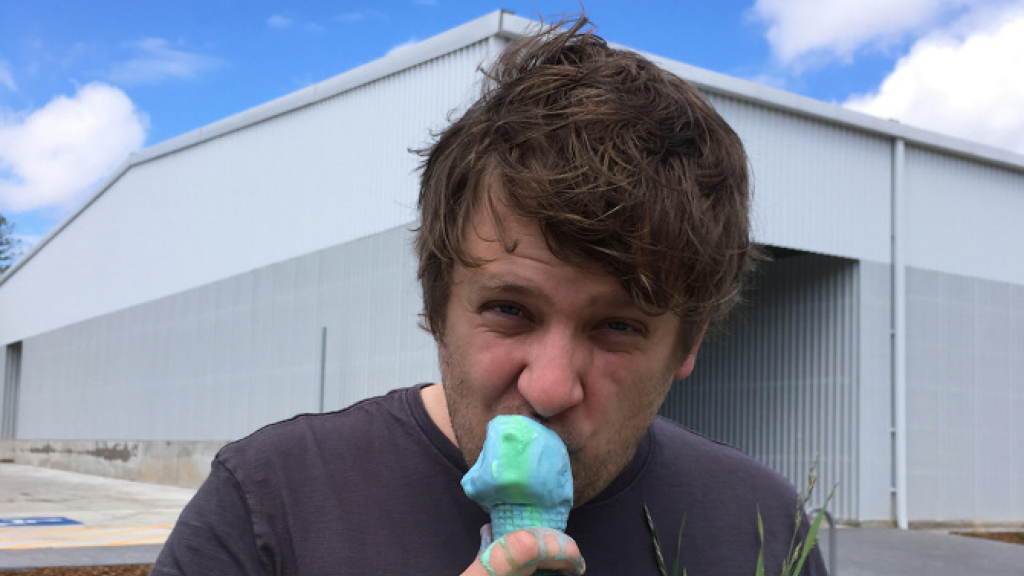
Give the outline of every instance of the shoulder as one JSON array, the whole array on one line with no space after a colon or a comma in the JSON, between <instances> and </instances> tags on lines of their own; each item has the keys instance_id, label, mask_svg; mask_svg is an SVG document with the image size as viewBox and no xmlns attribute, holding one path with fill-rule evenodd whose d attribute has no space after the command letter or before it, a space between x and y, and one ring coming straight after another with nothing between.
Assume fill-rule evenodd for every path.
<instances>
[{"instance_id":1,"label":"shoulder","mask_svg":"<svg viewBox=\"0 0 1024 576\"><path fill-rule=\"evenodd\" d=\"M392 439L416 427L410 406L410 395L418 394L418 387L395 389L384 395L363 400L341 410L327 413L303 414L267 425L241 439L228 444L220 450L215 459L241 480L250 479L252 469L266 470L281 469L285 471L308 464L310 459L343 461L373 448L372 444L384 438Z\"/></svg>"},{"instance_id":2,"label":"shoulder","mask_svg":"<svg viewBox=\"0 0 1024 576\"><path fill-rule=\"evenodd\" d=\"M654 419L651 428L657 455L669 457L670 462L691 467L698 467L708 472L711 467L721 472L734 472L757 476L781 477L768 467L750 457L732 445L712 439L669 419L659 416Z\"/></svg>"},{"instance_id":3,"label":"shoulder","mask_svg":"<svg viewBox=\"0 0 1024 576\"><path fill-rule=\"evenodd\" d=\"M690 487L703 487L718 494L748 495L759 501L782 502L788 507L795 501L796 492L789 480L766 465L750 457L737 448L709 438L668 419L657 417L652 424L651 429L654 442L654 456L659 476L686 480Z\"/></svg>"},{"instance_id":4,"label":"shoulder","mask_svg":"<svg viewBox=\"0 0 1024 576\"><path fill-rule=\"evenodd\" d=\"M683 524L686 534L682 541L686 566L692 573L723 574L740 574L754 566L762 549L767 573L779 573L794 533L801 537L806 534L807 524L797 525L797 518L801 517L801 503L796 490L788 479L734 447L711 439L664 418L656 418L651 427L653 440L652 455L644 474L643 496L654 525L673 534ZM820 555L815 552L805 573L824 574Z\"/></svg>"}]
</instances>

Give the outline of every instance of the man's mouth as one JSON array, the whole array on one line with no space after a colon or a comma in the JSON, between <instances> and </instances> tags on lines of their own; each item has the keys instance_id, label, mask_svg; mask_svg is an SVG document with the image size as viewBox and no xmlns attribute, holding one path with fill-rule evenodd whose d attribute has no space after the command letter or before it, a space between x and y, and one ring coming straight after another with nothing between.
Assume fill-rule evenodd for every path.
<instances>
[{"instance_id":1,"label":"man's mouth","mask_svg":"<svg viewBox=\"0 0 1024 576\"><path fill-rule=\"evenodd\" d=\"M547 418L541 415L531 411L524 412L510 411L505 415L518 415L526 417L536 421L542 425L550 429L556 433L565 445L568 453L570 457L580 454L583 450L583 445L574 444L567 439L567 434L562 430L555 426L552 418Z\"/></svg>"}]
</instances>

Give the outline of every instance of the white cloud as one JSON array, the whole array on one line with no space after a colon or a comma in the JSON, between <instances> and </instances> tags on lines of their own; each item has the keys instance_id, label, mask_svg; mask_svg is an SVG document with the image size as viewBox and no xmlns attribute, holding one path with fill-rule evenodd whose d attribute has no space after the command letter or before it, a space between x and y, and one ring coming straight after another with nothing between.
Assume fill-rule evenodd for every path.
<instances>
[{"instance_id":1,"label":"white cloud","mask_svg":"<svg viewBox=\"0 0 1024 576\"><path fill-rule=\"evenodd\" d=\"M883 49L912 35L920 33L952 14L982 4L987 0L757 0L752 9L752 15L768 24L767 37L773 53L783 64L800 66L809 58L837 58L848 61L858 50L866 47ZM1003 4L1007 0L995 0Z\"/></svg>"},{"instance_id":2,"label":"white cloud","mask_svg":"<svg viewBox=\"0 0 1024 576\"><path fill-rule=\"evenodd\" d=\"M293 20L281 15L276 14L269 17L267 23L270 28L279 29L284 29L288 28L293 25Z\"/></svg>"},{"instance_id":3,"label":"white cloud","mask_svg":"<svg viewBox=\"0 0 1024 576\"><path fill-rule=\"evenodd\" d=\"M789 85L789 78L786 76L767 72L763 72L755 75L746 77L745 79L755 83L774 88L785 90L787 90Z\"/></svg>"},{"instance_id":4,"label":"white cloud","mask_svg":"<svg viewBox=\"0 0 1024 576\"><path fill-rule=\"evenodd\" d=\"M128 155L143 145L148 120L120 89L101 83L92 83L80 88L73 97L58 96L43 107L30 113L0 116L0 209L18 212L50 207L64 212L76 206L98 181L126 160Z\"/></svg>"},{"instance_id":5,"label":"white cloud","mask_svg":"<svg viewBox=\"0 0 1024 576\"><path fill-rule=\"evenodd\" d=\"M138 55L129 60L115 64L107 72L106 77L110 82L121 85L158 84L168 79L191 79L204 71L220 66L223 62L220 58L173 49L164 38L147 38L133 45Z\"/></svg>"},{"instance_id":6,"label":"white cloud","mask_svg":"<svg viewBox=\"0 0 1024 576\"><path fill-rule=\"evenodd\" d=\"M280 30L298 28L307 32L314 33L323 32L325 28L321 25L314 22L297 23L295 20L284 16L276 14L267 19L267 23L270 28Z\"/></svg>"},{"instance_id":7,"label":"white cloud","mask_svg":"<svg viewBox=\"0 0 1024 576\"><path fill-rule=\"evenodd\" d=\"M358 22L363 20L366 18L366 14L363 12L346 12L348 13L343 13L336 16L337 20L344 23L354 22Z\"/></svg>"},{"instance_id":8,"label":"white cloud","mask_svg":"<svg viewBox=\"0 0 1024 576\"><path fill-rule=\"evenodd\" d=\"M334 19L343 23L351 23L360 22L371 18L383 20L387 20L387 16L383 13L376 10L369 9L367 10L355 11L338 14Z\"/></svg>"},{"instance_id":9,"label":"white cloud","mask_svg":"<svg viewBox=\"0 0 1024 576\"><path fill-rule=\"evenodd\" d=\"M391 55L400 52L404 51L418 44L420 40L414 37L402 43L396 45L389 49L386 53L386 55Z\"/></svg>"},{"instance_id":10,"label":"white cloud","mask_svg":"<svg viewBox=\"0 0 1024 576\"><path fill-rule=\"evenodd\" d=\"M14 80L13 76L10 71L9 65L5 60L0 60L0 86L6 87L10 91L17 91L17 85Z\"/></svg>"},{"instance_id":11,"label":"white cloud","mask_svg":"<svg viewBox=\"0 0 1024 576\"><path fill-rule=\"evenodd\" d=\"M851 97L844 105L853 109L886 118L894 118L904 123L1024 153L1024 34L1024 11L1003 12L1000 18L970 18L970 22L981 27L968 33L962 22L952 28L955 32L935 32L918 41L906 56L900 59L893 70L875 93Z\"/></svg>"}]
</instances>

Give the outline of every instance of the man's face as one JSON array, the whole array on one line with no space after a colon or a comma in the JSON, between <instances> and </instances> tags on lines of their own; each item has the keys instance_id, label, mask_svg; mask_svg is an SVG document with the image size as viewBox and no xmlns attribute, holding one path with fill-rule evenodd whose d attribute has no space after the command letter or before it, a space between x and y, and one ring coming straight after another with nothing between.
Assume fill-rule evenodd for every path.
<instances>
[{"instance_id":1,"label":"man's face","mask_svg":"<svg viewBox=\"0 0 1024 576\"><path fill-rule=\"evenodd\" d=\"M468 464L474 463L482 450L487 424L497 414L522 414L536 418L559 434L569 450L574 478L576 506L588 501L606 487L628 463L674 379L686 378L692 369L696 345L686 358L673 353L680 320L673 314L652 316L642 313L616 279L595 267L580 268L558 259L549 250L537 224L499 208L504 244L487 210L479 210L465 238L471 255L485 264L473 269L456 264L447 310L444 336L440 344L441 367L450 420L459 446ZM516 247L508 253L503 246Z\"/></svg>"}]
</instances>

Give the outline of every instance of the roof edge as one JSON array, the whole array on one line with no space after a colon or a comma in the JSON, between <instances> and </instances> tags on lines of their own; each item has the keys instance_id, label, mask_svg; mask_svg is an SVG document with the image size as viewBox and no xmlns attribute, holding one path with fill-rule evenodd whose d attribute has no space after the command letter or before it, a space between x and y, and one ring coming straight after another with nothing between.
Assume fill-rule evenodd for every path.
<instances>
[{"instance_id":1,"label":"roof edge","mask_svg":"<svg viewBox=\"0 0 1024 576\"><path fill-rule=\"evenodd\" d=\"M120 168L111 175L84 204L48 233L0 277L0 286L90 206L132 167L184 149L326 99L492 37L513 40L534 31L543 24L504 10L498 10L417 43L409 49L397 51L315 84L133 153ZM803 117L821 120L889 138L898 138L926 148L1017 171L1024 171L1024 155L983 144L876 117L793 93L703 69L661 56L610 42L613 47L639 52L664 68L688 80L705 92L728 96L782 110Z\"/></svg>"},{"instance_id":2,"label":"roof edge","mask_svg":"<svg viewBox=\"0 0 1024 576\"><path fill-rule=\"evenodd\" d=\"M479 42L496 35L509 37L520 35L529 28L530 21L503 10L498 10L424 40L406 49L397 51L307 87L132 153L123 164L98 186L95 193L41 239L0 277L0 287L53 239L96 201L118 180L133 167L182 150L318 102Z\"/></svg>"},{"instance_id":3,"label":"roof edge","mask_svg":"<svg viewBox=\"0 0 1024 576\"><path fill-rule=\"evenodd\" d=\"M639 51L616 44L615 47L639 52L659 65L692 83L704 92L732 97L788 112L798 116L820 120L885 137L904 140L918 146L967 158L1003 168L1024 172L1024 155L1008 150L902 123L894 119L885 119L849 109L838 104L830 103L700 68L654 54Z\"/></svg>"},{"instance_id":4,"label":"roof edge","mask_svg":"<svg viewBox=\"0 0 1024 576\"><path fill-rule=\"evenodd\" d=\"M32 248L7 269L4 274L0 275L0 287L18 270L26 263L58 234L68 226L82 213L97 200L99 199L103 192L111 186L127 172L129 168L138 163L135 159L136 153L132 153L124 163L107 178L103 180L96 193L70 215L54 227L38 241L34 244Z\"/></svg>"},{"instance_id":5,"label":"roof edge","mask_svg":"<svg viewBox=\"0 0 1024 576\"><path fill-rule=\"evenodd\" d=\"M151 160L238 130L329 98L487 39L491 36L508 32L503 29L503 20L514 15L498 10L427 39L307 87L283 96L144 149L138 155L137 164Z\"/></svg>"}]
</instances>

